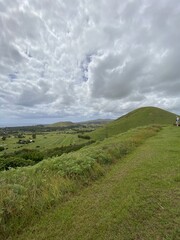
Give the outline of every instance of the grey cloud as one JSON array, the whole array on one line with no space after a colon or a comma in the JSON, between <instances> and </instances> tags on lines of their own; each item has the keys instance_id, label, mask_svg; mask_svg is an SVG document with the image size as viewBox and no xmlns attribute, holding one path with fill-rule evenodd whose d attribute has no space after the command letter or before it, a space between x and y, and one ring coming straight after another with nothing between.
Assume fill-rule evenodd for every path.
<instances>
[{"instance_id":1,"label":"grey cloud","mask_svg":"<svg viewBox=\"0 0 180 240\"><path fill-rule=\"evenodd\" d=\"M9 44L7 41L7 39L5 39L1 41L0 50L1 55L1 59L0 61L7 64L15 64L21 61L22 59L22 57L20 53L16 47L13 44Z\"/></svg>"},{"instance_id":2,"label":"grey cloud","mask_svg":"<svg viewBox=\"0 0 180 240\"><path fill-rule=\"evenodd\" d=\"M165 56L162 60L162 62L157 66L156 71L157 75L156 78L161 82L169 82L173 83L174 79L175 81L180 78L180 70L179 65L180 53L180 49L172 49L174 50L169 50Z\"/></svg>"},{"instance_id":3,"label":"grey cloud","mask_svg":"<svg viewBox=\"0 0 180 240\"><path fill-rule=\"evenodd\" d=\"M21 1L17 0L0 0L0 27L1 31L0 42L0 80L1 86L0 91L1 101L4 115L13 116L17 112L21 116L30 118L32 111L34 119L37 115L41 108L43 116L71 116L81 115L85 117L99 115L117 116L133 108L145 105L152 105L180 110L178 106L180 101L178 90L180 86L180 72L179 68L180 46L180 32L178 28L180 20L180 0L171 1L167 0L139 0L135 1L127 0L96 1L80 0L54 1L46 0L42 1L34 0ZM92 60L87 60L90 55Z\"/></svg>"},{"instance_id":4,"label":"grey cloud","mask_svg":"<svg viewBox=\"0 0 180 240\"><path fill-rule=\"evenodd\" d=\"M178 65L179 52L180 50L179 45L177 48L177 38L175 38L175 46L172 42L173 36L179 35L179 31L176 30L172 31L171 27L176 23L177 26L179 16L173 13L177 12L175 7L173 5L169 6L169 2L159 2L156 8L154 7L155 2L149 3L145 3L145 1L136 1L126 4L123 14L123 20L128 28L129 25L131 30L130 34L123 30L123 38L127 40L127 48L121 49L122 53L118 58L124 57L125 62L128 55L131 60L124 67L124 71L113 71L114 68L111 66L112 62L110 58L108 66L112 71L108 72L106 66L101 67L101 58L98 64L91 69L92 83L92 96L100 98L119 99L124 98L129 96L129 100L133 100L134 90L135 88L139 93L137 99L142 100L145 94L150 96L151 92L164 94L162 97L166 98L169 93L170 96L177 95L177 90L180 76ZM168 52L167 56L162 58L157 56L166 51ZM110 51L116 51L113 47ZM143 26L143 19L145 20L145 24ZM161 9L162 11L162 20L161 17ZM139 47L136 46L141 46L139 52ZM142 20L142 26L140 23ZM168 87L169 84L172 87ZM169 34L170 31L171 37Z\"/></svg>"},{"instance_id":5,"label":"grey cloud","mask_svg":"<svg viewBox=\"0 0 180 240\"><path fill-rule=\"evenodd\" d=\"M19 96L17 100L17 104L20 105L29 107L33 107L35 105L39 104L52 102L54 99L54 95L48 92L49 87L48 87L47 83L45 83L41 81L38 86L31 84L30 83L23 88L22 87L22 91Z\"/></svg>"},{"instance_id":6,"label":"grey cloud","mask_svg":"<svg viewBox=\"0 0 180 240\"><path fill-rule=\"evenodd\" d=\"M0 11L2 14L5 10L6 9L4 4L2 3L4 2L0 2Z\"/></svg>"},{"instance_id":7,"label":"grey cloud","mask_svg":"<svg viewBox=\"0 0 180 240\"><path fill-rule=\"evenodd\" d=\"M92 95L98 98L102 97L112 99L120 99L125 97L131 94L138 85L144 73L143 72L148 62L148 58L143 52L140 56L133 54L126 57L118 54L112 55L113 54L108 55L104 58L99 59L97 64L93 66L93 62L90 71L91 71L92 85Z\"/></svg>"}]
</instances>

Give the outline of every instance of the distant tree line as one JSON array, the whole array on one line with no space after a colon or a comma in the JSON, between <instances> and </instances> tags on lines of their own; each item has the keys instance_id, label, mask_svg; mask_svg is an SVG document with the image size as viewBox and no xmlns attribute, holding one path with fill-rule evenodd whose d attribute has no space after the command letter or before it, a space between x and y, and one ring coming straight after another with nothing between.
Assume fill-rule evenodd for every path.
<instances>
[{"instance_id":1,"label":"distant tree line","mask_svg":"<svg viewBox=\"0 0 180 240\"><path fill-rule=\"evenodd\" d=\"M90 136L81 134L81 136L79 133L78 138L86 139L87 140L91 139L91 137Z\"/></svg>"},{"instance_id":2,"label":"distant tree line","mask_svg":"<svg viewBox=\"0 0 180 240\"><path fill-rule=\"evenodd\" d=\"M74 129L83 128L87 128L84 126L79 125L74 124L76 125L67 126L63 126L51 127L42 125L32 126L8 127L4 128L0 128L0 134L1 136L5 134L14 134L31 133L35 133L50 132L67 130Z\"/></svg>"}]
</instances>

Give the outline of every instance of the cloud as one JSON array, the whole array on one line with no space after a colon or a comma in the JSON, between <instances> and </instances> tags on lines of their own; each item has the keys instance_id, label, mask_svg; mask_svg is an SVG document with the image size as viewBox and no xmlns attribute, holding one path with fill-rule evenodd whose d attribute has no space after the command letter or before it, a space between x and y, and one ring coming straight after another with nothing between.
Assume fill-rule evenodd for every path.
<instances>
[{"instance_id":1,"label":"cloud","mask_svg":"<svg viewBox=\"0 0 180 240\"><path fill-rule=\"evenodd\" d=\"M108 55L98 58L91 64L90 71L90 79L92 82L92 92L93 96L98 98L103 97L109 99L121 99L131 95L137 89L137 85L142 84L141 80L145 75L144 71L148 61L148 57L143 54L139 56L137 55L130 55L124 56L121 54L113 53L108 54Z\"/></svg>"},{"instance_id":2,"label":"cloud","mask_svg":"<svg viewBox=\"0 0 180 240\"><path fill-rule=\"evenodd\" d=\"M24 106L29 107L39 104L45 104L53 101L54 97L53 94L48 92L49 88L49 85L45 82L40 80L38 85L28 84L22 85L22 90L17 98L17 104L20 105Z\"/></svg>"},{"instance_id":3,"label":"cloud","mask_svg":"<svg viewBox=\"0 0 180 240\"><path fill-rule=\"evenodd\" d=\"M137 107L148 105L156 106L180 113L179 103L180 75L179 65L180 49L180 32L177 27L180 20L180 2L176 0L172 2L165 0L155 1L139 0L135 1L115 0L108 1L102 0L96 1L78 0L56 1L45 0L41 1L35 0L18 1L0 0L0 26L1 30L0 47L0 103L3 114L1 118L17 117L40 119L39 111L47 119L51 117L69 118L73 120L97 117L116 117Z\"/></svg>"}]
</instances>

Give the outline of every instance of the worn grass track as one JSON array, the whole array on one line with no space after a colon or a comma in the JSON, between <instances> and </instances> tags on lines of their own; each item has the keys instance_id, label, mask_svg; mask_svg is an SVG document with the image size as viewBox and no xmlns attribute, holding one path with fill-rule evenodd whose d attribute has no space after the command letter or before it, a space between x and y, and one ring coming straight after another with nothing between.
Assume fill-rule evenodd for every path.
<instances>
[{"instance_id":1,"label":"worn grass track","mask_svg":"<svg viewBox=\"0 0 180 240\"><path fill-rule=\"evenodd\" d=\"M180 206L179 202L180 192L179 188L180 186L180 128L172 127L168 127L159 132L156 136L149 139L135 151L123 160L112 166L111 171L103 178L84 190L77 196L53 210L48 212L35 224L25 229L19 236L15 236L9 239L37 240L74 240L78 239L89 240L99 239L106 240L124 239L165 240L180 239L180 233L178 230L180 223Z\"/></svg>"}]
</instances>

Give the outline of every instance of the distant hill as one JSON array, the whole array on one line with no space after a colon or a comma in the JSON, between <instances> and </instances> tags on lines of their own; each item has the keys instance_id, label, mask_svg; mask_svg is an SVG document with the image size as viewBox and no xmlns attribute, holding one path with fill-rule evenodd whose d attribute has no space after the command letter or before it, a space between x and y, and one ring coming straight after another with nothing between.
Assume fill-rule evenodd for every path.
<instances>
[{"instance_id":1,"label":"distant hill","mask_svg":"<svg viewBox=\"0 0 180 240\"><path fill-rule=\"evenodd\" d=\"M57 122L52 124L48 124L47 127L68 127L76 125L78 125L74 123L69 121L64 121L66 122Z\"/></svg>"},{"instance_id":2,"label":"distant hill","mask_svg":"<svg viewBox=\"0 0 180 240\"><path fill-rule=\"evenodd\" d=\"M109 119L94 119L96 120L91 120L87 121L74 123L74 122L67 121L63 122L59 122L51 124L48 124L47 127L66 127L85 125L92 125L99 124L97 125L105 124L113 120Z\"/></svg>"},{"instance_id":3,"label":"distant hill","mask_svg":"<svg viewBox=\"0 0 180 240\"><path fill-rule=\"evenodd\" d=\"M84 125L89 124L105 124L110 122L114 120L110 119L94 119L96 120L92 120L81 122L79 122L79 124L83 125L86 124Z\"/></svg>"},{"instance_id":4,"label":"distant hill","mask_svg":"<svg viewBox=\"0 0 180 240\"><path fill-rule=\"evenodd\" d=\"M132 111L125 115L111 122L105 126L96 130L90 134L89 135L93 138L101 140L102 139L121 133L128 131L129 129L147 125L152 124L159 124L164 125L168 124L173 125L171 124L175 123L176 115L172 113L162 109L154 107L143 107Z\"/></svg>"}]
</instances>

